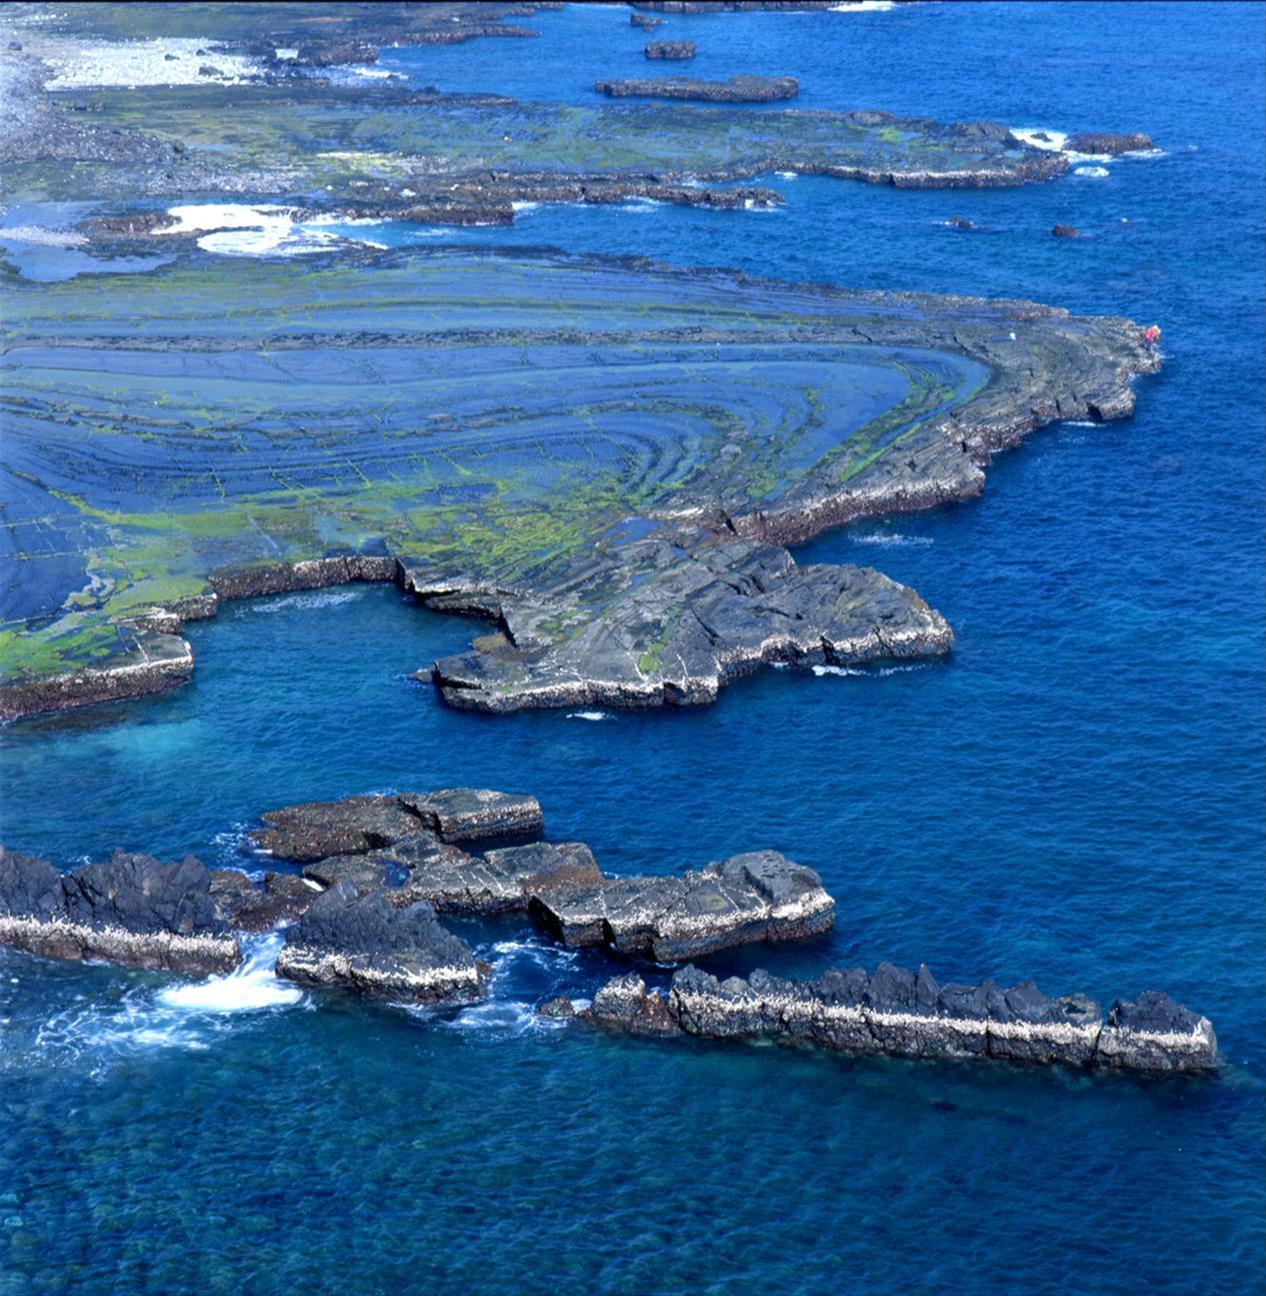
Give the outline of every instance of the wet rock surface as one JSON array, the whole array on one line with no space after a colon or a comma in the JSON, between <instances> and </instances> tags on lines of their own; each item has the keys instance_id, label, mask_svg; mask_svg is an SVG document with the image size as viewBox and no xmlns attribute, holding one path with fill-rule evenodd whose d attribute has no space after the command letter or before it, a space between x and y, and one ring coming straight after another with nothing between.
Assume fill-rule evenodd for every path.
<instances>
[{"instance_id":1,"label":"wet rock surface","mask_svg":"<svg viewBox=\"0 0 1266 1296\"><path fill-rule=\"evenodd\" d=\"M229 971L241 961L241 951L212 894L210 873L193 857L165 865L151 857L118 851L105 863L84 865L65 876L45 860L0 849L0 943L49 957L68 959L99 958L128 965L190 973Z\"/></svg>"},{"instance_id":2,"label":"wet rock surface","mask_svg":"<svg viewBox=\"0 0 1266 1296\"><path fill-rule=\"evenodd\" d=\"M403 908L392 906L381 890L362 895L350 881L341 881L315 898L300 921L286 930L286 941L277 959L277 975L306 984L340 987L386 997L430 1004L466 1003L481 997L489 972L488 966L477 961L467 944L441 926L431 905L421 900Z\"/></svg>"},{"instance_id":3,"label":"wet rock surface","mask_svg":"<svg viewBox=\"0 0 1266 1296\"><path fill-rule=\"evenodd\" d=\"M530 911L545 930L568 946L607 945L621 954L645 954L659 961L677 961L745 943L804 939L826 931L834 924L834 900L823 890L819 875L771 850L739 855L680 876L611 878L596 886L533 895Z\"/></svg>"},{"instance_id":4,"label":"wet rock surface","mask_svg":"<svg viewBox=\"0 0 1266 1296\"><path fill-rule=\"evenodd\" d=\"M815 981L790 981L758 970L746 979L735 977L722 981L692 966L675 973L667 1002L672 1019L687 1033L712 1039L766 1037L861 1053L928 1058L986 1057L1021 1063L1163 1072L1216 1071L1217 1044L1209 1021L1182 1008L1166 995L1150 992L1129 1003L1117 1002L1105 1023L1098 1004L1079 994L1048 998L1029 980L1005 990L993 982L939 985L925 965L916 972L882 963L872 976L861 969L832 969Z\"/></svg>"},{"instance_id":5,"label":"wet rock surface","mask_svg":"<svg viewBox=\"0 0 1266 1296\"><path fill-rule=\"evenodd\" d=\"M682 77L651 79L602 80L595 83L595 90L610 97L652 97L723 103L769 102L796 97L799 92L799 81L793 77L769 77L734 75L723 81L708 81Z\"/></svg>"}]
</instances>

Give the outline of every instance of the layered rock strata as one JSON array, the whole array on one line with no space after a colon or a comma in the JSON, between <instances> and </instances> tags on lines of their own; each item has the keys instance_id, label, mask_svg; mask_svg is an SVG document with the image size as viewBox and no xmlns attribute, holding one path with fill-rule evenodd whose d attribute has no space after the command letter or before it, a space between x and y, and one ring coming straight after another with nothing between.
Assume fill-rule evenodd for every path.
<instances>
[{"instance_id":1,"label":"layered rock strata","mask_svg":"<svg viewBox=\"0 0 1266 1296\"><path fill-rule=\"evenodd\" d=\"M544 821L539 803L535 797L478 789L459 788L427 793L357 796L333 802L304 803L265 813L262 817L267 826L252 833L252 841L256 848L277 858L301 863L379 850L421 835L430 835L443 843L530 836L540 832Z\"/></svg>"},{"instance_id":2,"label":"layered rock strata","mask_svg":"<svg viewBox=\"0 0 1266 1296\"><path fill-rule=\"evenodd\" d=\"M1048 998L1029 980L1005 990L993 982L939 985L925 965L916 973L884 962L872 976L860 969L832 969L814 982L787 980L757 969L748 979L733 977L723 981L692 966L676 972L662 1007L628 977L616 979L600 992L582 1016L607 1026L634 1029L643 1021L670 1021L680 1032L710 1039L770 1038L856 1053L925 1058L987 1057L1019 1063L1152 1072L1210 1072L1217 1069L1217 1043L1211 1023L1158 992L1147 992L1132 1001L1117 1001L1105 1019L1098 1005L1081 994Z\"/></svg>"},{"instance_id":3,"label":"layered rock strata","mask_svg":"<svg viewBox=\"0 0 1266 1296\"><path fill-rule=\"evenodd\" d=\"M771 850L743 854L679 876L608 878L596 886L533 895L530 910L545 930L568 946L606 945L623 954L642 954L664 962L696 957L741 944L806 939L830 929L834 922L834 899L824 891L819 875Z\"/></svg>"},{"instance_id":4,"label":"layered rock strata","mask_svg":"<svg viewBox=\"0 0 1266 1296\"><path fill-rule=\"evenodd\" d=\"M163 864L149 856L116 851L108 862L86 865L65 876L45 860L0 849L0 943L43 956L64 959L102 959L131 966L189 973L227 972L239 964L242 958L238 940L212 897L210 873L192 856L177 863Z\"/></svg>"},{"instance_id":5,"label":"layered rock strata","mask_svg":"<svg viewBox=\"0 0 1266 1296\"><path fill-rule=\"evenodd\" d=\"M613 877L602 873L588 845L578 842L522 841L544 828L539 804L532 798L488 791L452 789L291 806L262 816L269 826L251 835L255 846L277 858L304 863L303 877L323 888L346 884L362 895L380 891L391 906L406 907L421 899L441 912L471 914L528 911L539 925L569 947L606 945L618 952L675 961L740 944L810 938L832 927L835 908L817 873L773 851L750 852L676 876ZM429 823L419 822L419 810L434 816ZM514 844L487 846L489 842L511 839Z\"/></svg>"}]
</instances>

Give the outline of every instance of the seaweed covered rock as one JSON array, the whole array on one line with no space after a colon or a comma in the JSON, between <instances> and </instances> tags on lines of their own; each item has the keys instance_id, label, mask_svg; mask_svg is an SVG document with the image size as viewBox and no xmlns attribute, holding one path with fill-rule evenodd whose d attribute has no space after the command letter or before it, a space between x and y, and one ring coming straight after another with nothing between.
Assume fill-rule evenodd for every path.
<instances>
[{"instance_id":1,"label":"seaweed covered rock","mask_svg":"<svg viewBox=\"0 0 1266 1296\"><path fill-rule=\"evenodd\" d=\"M770 850L740 855L679 876L614 878L595 886L533 896L531 912L552 935L571 946L607 944L624 954L645 954L664 962L695 957L742 943L803 939L828 930L834 921L834 900L824 891L818 874Z\"/></svg>"},{"instance_id":2,"label":"seaweed covered rock","mask_svg":"<svg viewBox=\"0 0 1266 1296\"><path fill-rule=\"evenodd\" d=\"M428 1004L465 1003L481 997L490 969L476 960L467 944L439 924L432 906L422 900L403 908L392 906L380 890L362 895L351 881L341 881L316 897L300 921L288 930L276 964L277 975L305 984L342 987L366 993Z\"/></svg>"},{"instance_id":3,"label":"seaweed covered rock","mask_svg":"<svg viewBox=\"0 0 1266 1296\"><path fill-rule=\"evenodd\" d=\"M44 860L0 850L0 942L44 956L68 959L99 958L132 966L196 973L229 971L241 961L240 946L212 897L210 872L192 855L177 863L163 864L151 857L116 851L108 862L86 865L65 876Z\"/></svg>"}]
</instances>

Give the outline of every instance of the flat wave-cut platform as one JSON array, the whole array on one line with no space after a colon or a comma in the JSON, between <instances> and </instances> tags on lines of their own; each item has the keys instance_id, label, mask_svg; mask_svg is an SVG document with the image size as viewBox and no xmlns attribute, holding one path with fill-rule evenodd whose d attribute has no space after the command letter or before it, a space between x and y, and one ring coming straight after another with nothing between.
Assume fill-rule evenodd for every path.
<instances>
[{"instance_id":1,"label":"flat wave-cut platform","mask_svg":"<svg viewBox=\"0 0 1266 1296\"><path fill-rule=\"evenodd\" d=\"M1135 325L1025 303L795 287L720 273L658 271L600 260L410 251L312 261L301 279L286 263L243 264L194 251L132 283L125 300L84 280L15 286L10 293L4 401L6 433L1 713L5 718L157 690L190 677L194 660L179 632L184 621L214 614L220 599L392 579L425 606L486 617L497 626L467 653L421 669L451 705L495 712L554 705L576 710L708 702L727 681L770 662L843 666L947 652L951 630L916 594L867 567L798 567L782 546L851 519L923 508L976 495L990 455L1046 421L1121 417L1133 409L1132 375L1157 368Z\"/></svg>"}]
</instances>

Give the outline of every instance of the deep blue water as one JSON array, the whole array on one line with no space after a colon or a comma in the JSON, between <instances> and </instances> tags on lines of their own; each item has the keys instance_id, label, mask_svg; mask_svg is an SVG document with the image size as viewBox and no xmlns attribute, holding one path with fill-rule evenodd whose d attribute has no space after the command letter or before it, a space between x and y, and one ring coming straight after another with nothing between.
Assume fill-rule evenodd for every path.
<instances>
[{"instance_id":1,"label":"deep blue water","mask_svg":"<svg viewBox=\"0 0 1266 1296\"><path fill-rule=\"evenodd\" d=\"M889 1292L1235 1292L1261 1290L1266 1202L1266 914L1264 734L1264 75L1266 9L1254 6L980 4L860 14L670 18L658 32L700 42L692 74L797 73L806 106L864 106L1028 126L1149 130L1166 155L1019 191L903 193L820 179L785 183L789 206L777 213L538 209L509 231L469 231L453 241L608 251L840 284L1021 296L1163 324L1165 365L1128 423L1051 428L994 464L983 499L949 510L835 531L797 552L801 561L867 561L917 588L954 623L959 645L948 663L838 677L779 670L733 685L711 709L582 720L555 713L492 720L449 712L407 672L467 643L475 624L421 613L388 589L342 590L237 605L190 633L200 660L196 683L169 696L10 728L0 755L4 842L70 863L118 845L234 862L242 826L271 805L375 789L469 783L538 793L552 836L586 839L611 871L671 871L767 844L817 868L840 905L837 931L811 946L713 959L715 970L926 960L941 978L1034 977L1050 993L1080 988L1102 999L1160 987L1213 1018L1229 1065L1218 1081L1168 1084L969 1066L860 1062L760 1048L654 1045L533 1026L529 1006L552 992L591 993L604 965L554 951L516 922L462 927L499 968L493 1003L443 1022L311 996L253 1011L200 1013L168 979L0 956L0 1292ZM543 37L388 54L422 84L582 99L593 76L644 70L626 9L574 8L534 20ZM964 235L937 224L955 213L987 227ZM1094 235L1072 243L1048 236L1058 220Z\"/></svg>"}]
</instances>

